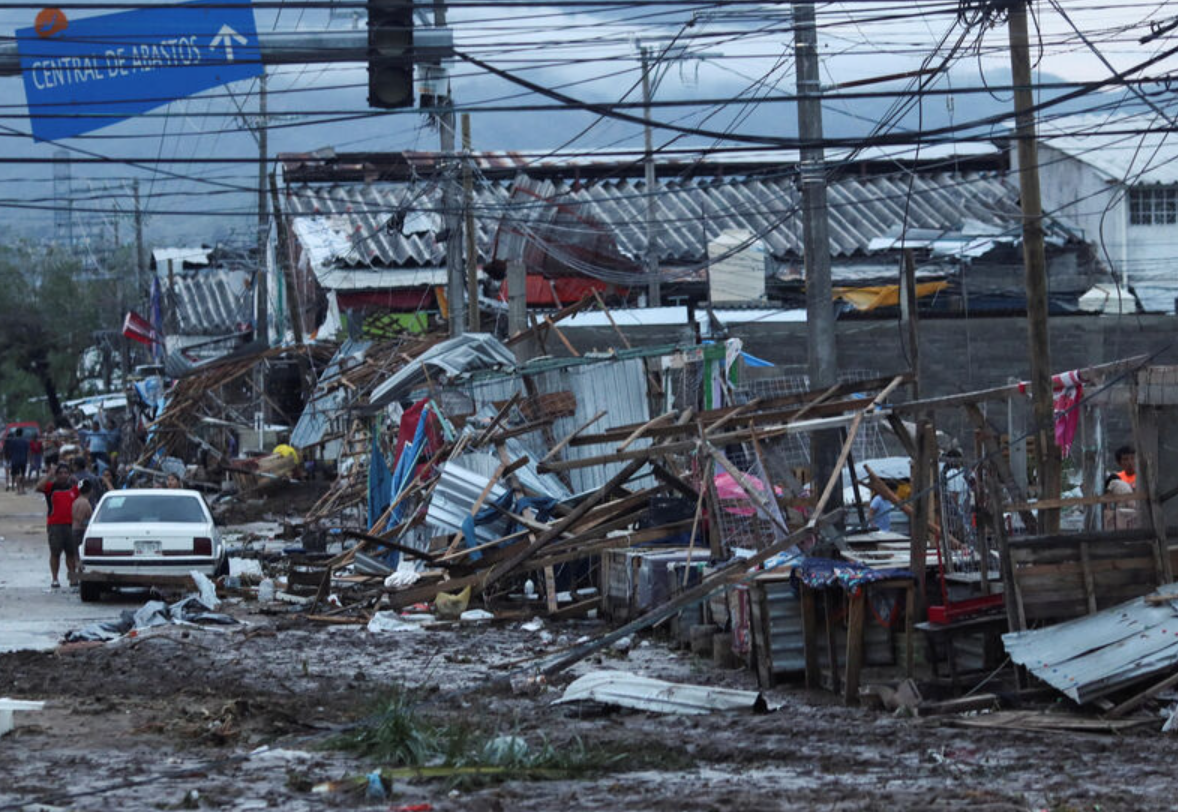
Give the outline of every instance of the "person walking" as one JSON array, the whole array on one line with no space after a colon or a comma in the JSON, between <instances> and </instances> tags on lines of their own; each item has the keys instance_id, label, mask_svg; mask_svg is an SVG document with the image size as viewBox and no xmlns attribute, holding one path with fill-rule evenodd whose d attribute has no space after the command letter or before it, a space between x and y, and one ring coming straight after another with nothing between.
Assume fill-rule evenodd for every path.
<instances>
[{"instance_id":1,"label":"person walking","mask_svg":"<svg viewBox=\"0 0 1178 812\"><path fill-rule=\"evenodd\" d=\"M61 557L65 553L68 572L72 581L77 577L77 552L73 545L73 506L79 495L78 484L70 474L69 466L59 463L51 476L48 472L34 488L45 496L48 510L47 529L50 552L51 589L60 589L59 574Z\"/></svg>"},{"instance_id":2,"label":"person walking","mask_svg":"<svg viewBox=\"0 0 1178 812\"><path fill-rule=\"evenodd\" d=\"M40 435L34 434L29 443L30 457L28 475L29 479L39 478L41 474L44 448L43 442Z\"/></svg>"},{"instance_id":3,"label":"person walking","mask_svg":"<svg viewBox=\"0 0 1178 812\"><path fill-rule=\"evenodd\" d=\"M79 577L78 554L81 549L86 529L93 514L90 496L93 489L91 482L87 480L81 482L78 487L79 498L75 499L71 508L72 548L66 551L67 566L69 574L69 582L71 586L77 586Z\"/></svg>"},{"instance_id":4,"label":"person walking","mask_svg":"<svg viewBox=\"0 0 1178 812\"><path fill-rule=\"evenodd\" d=\"M8 456L10 477L18 494L23 495L26 491L26 477L29 459L29 441L24 435L23 428L16 428L8 446Z\"/></svg>"}]
</instances>

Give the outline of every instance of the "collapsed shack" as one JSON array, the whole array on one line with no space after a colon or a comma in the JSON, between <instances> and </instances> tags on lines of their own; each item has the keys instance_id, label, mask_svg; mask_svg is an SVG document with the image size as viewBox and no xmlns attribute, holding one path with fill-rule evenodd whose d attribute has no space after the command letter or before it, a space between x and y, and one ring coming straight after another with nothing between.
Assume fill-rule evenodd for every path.
<instances>
[{"instance_id":1,"label":"collapsed shack","mask_svg":"<svg viewBox=\"0 0 1178 812\"><path fill-rule=\"evenodd\" d=\"M1178 649L1151 648L1148 667L1127 661L1137 649L1116 638L1096 651L1067 643L1085 637L1055 624L1155 608L1146 627L1167 626L1174 561L1165 515L1178 478L1164 461L1166 408L1178 404L1178 370L1134 358L1055 376L1058 425L1037 433L1022 417L1029 388L1021 383L936 398L904 397L913 375L848 374L840 384L817 392L780 369L744 380L738 340L716 345L647 347L518 362L511 348L560 335L556 315L503 343L488 334L428 335L272 351L204 367L175 384L138 465L149 472L163 456L204 452L210 471L235 477L243 494L297 478L328 477L330 485L292 526L300 544L282 558L281 594L313 621L393 628L406 617L443 624L470 619L606 617L615 630L541 667L560 670L598 647L653 627L721 664L752 669L763 688L792 680L838 692L845 701L906 705L920 714L986 708L1035 696L1040 679L1098 657L1098 686L1060 688L1075 702L1121 717L1178 685ZM223 452L228 434L247 427L253 367L294 353L306 360L308 400L288 437L300 465L268 455L235 459ZM1129 493L1105 492L1106 437L1127 431L1139 455L1138 489ZM1062 496L1043 498L1031 461L1036 444L1064 449L1077 464ZM837 471L828 482L813 482L809 472L809 433L830 428L843 433ZM937 420L973 428L965 437L938 433ZM889 508L891 530L876 528L881 504ZM1036 718L1035 727L1083 723Z\"/></svg>"}]
</instances>

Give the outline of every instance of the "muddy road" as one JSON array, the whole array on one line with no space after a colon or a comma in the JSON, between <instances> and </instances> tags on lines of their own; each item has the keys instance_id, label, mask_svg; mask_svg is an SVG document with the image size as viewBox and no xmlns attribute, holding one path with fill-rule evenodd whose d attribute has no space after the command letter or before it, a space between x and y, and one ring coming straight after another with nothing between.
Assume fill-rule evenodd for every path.
<instances>
[{"instance_id":1,"label":"muddy road","mask_svg":"<svg viewBox=\"0 0 1178 812\"><path fill-rule=\"evenodd\" d=\"M23 717L18 729L0 739L0 809L17 809L35 801L76 810L426 808L434 810L695 809L728 812L754 809L893 810L1135 810L1176 808L1178 740L1148 731L1124 736L967 730L949 726L946 719L916 720L837 705L830 695L787 689L770 693L778 712L680 717L551 705L573 678L592 669L615 668L672 680L753 689L756 680L747 671L723 671L653 639L595 657L531 694L515 694L502 679L522 660L552 652L604 627L589 621L548 624L543 631L526 631L517 623L436 631L370 634L363 627L314 625L289 615L261 614L254 603L227 605L244 623L228 630L171 626L114 642L0 653L0 696L46 700L45 711ZM362 777L388 760L325 746L348 738L377 705L399 691L416 707L413 718L476 743L517 736L530 753L551 753L544 769L436 778L393 775L390 798L365 798ZM9 520L0 547L5 635L15 623L40 644L90 616L113 617L134 601L83 607L75 594L42 594L48 584L13 584L14 560L33 553L38 534L17 543Z\"/></svg>"},{"instance_id":2,"label":"muddy road","mask_svg":"<svg viewBox=\"0 0 1178 812\"><path fill-rule=\"evenodd\" d=\"M47 708L0 742L6 779L0 787L0 806L41 799L74 809L303 809L428 804L435 810L667 809L849 809L1118 810L1174 808L1176 742L1153 733L1114 736L962 730L934 721L912 720L834 705L827 697L795 691L774 692L783 709L764 716L737 714L684 718L625 712L599 713L549 704L574 675L563 676L534 697L487 685L506 671L495 666L545 651L536 634L508 627L376 636L356 627L310 627L249 615L247 629L228 633L169 628L148 636L90 648L0 654L0 684L7 695L48 700ZM379 763L322 746L342 727L364 717L393 684L415 689L421 715L440 723L467 726L476 736L518 735L534 748L584 748L616 755L617 760L578 776L529 781L500 777L458 785L446 780L394 780L392 801L371 802L349 789L316 793L314 785L364 775ZM686 654L651 645L582 666L622 668L665 678L752 688L748 672L717 672ZM244 758L263 744L272 751ZM65 791L78 794L69 799L51 797Z\"/></svg>"}]
</instances>

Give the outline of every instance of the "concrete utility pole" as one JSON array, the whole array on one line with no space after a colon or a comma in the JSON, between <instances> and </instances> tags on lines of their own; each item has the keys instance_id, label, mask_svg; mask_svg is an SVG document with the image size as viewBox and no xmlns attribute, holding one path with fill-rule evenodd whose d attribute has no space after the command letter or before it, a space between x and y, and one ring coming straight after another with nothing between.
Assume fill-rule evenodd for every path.
<instances>
[{"instance_id":1,"label":"concrete utility pole","mask_svg":"<svg viewBox=\"0 0 1178 812\"><path fill-rule=\"evenodd\" d=\"M457 200L454 156L455 152L455 116L447 76L435 115L439 125L442 179L442 207L447 238L446 243L447 291L449 310L449 330L452 337L463 334L465 330L466 312L464 299L465 289L465 272L462 254L463 250L462 221ZM446 9L445 0L434 0L434 26L443 29L446 25Z\"/></svg>"},{"instance_id":2,"label":"concrete utility pole","mask_svg":"<svg viewBox=\"0 0 1178 812\"><path fill-rule=\"evenodd\" d=\"M795 40L798 134L802 147L800 153L800 180L803 215L803 235L806 289L809 384L812 389L827 388L837 383L838 373L832 292L827 194L817 41L814 5L808 2L793 2ZM840 433L837 429L812 433L811 472L815 488L821 490L835 470L840 450ZM828 509L835 509L841 505L842 488L835 487Z\"/></svg>"},{"instance_id":3,"label":"concrete utility pole","mask_svg":"<svg viewBox=\"0 0 1178 812\"><path fill-rule=\"evenodd\" d=\"M267 185L268 151L268 120L267 77L264 72L259 79L259 108L256 128L259 153L257 199L257 259L256 280L257 312L256 317L255 338L259 338L268 343L269 308L266 260L269 244Z\"/></svg>"},{"instance_id":4,"label":"concrete utility pole","mask_svg":"<svg viewBox=\"0 0 1178 812\"><path fill-rule=\"evenodd\" d=\"M646 249L645 266L648 279L648 306L656 307L661 305L661 280L659 274L659 262L656 241L656 199L655 195L656 175L653 152L653 136L651 124L647 123L644 127L644 172ZM650 49L643 45L640 50L642 72L643 116L649 122L651 118L651 109L652 85L650 75Z\"/></svg>"},{"instance_id":5,"label":"concrete utility pole","mask_svg":"<svg viewBox=\"0 0 1178 812\"><path fill-rule=\"evenodd\" d=\"M1050 499L1059 498L1061 490L1060 460L1054 442L1054 419L1048 321L1048 293L1041 198L1027 16L1024 0L1009 5L1009 35L1016 121L1016 136L1022 213L1028 329L1028 345L1031 375L1036 456L1041 498ZM1043 534L1058 533L1060 517L1058 509L1040 511Z\"/></svg>"},{"instance_id":6,"label":"concrete utility pole","mask_svg":"<svg viewBox=\"0 0 1178 812\"><path fill-rule=\"evenodd\" d=\"M463 164L463 198L465 251L465 265L467 284L467 306L470 332L479 332L481 327L480 314L478 305L477 248L477 235L475 229L473 205L473 181L471 123L469 114L463 113L462 118Z\"/></svg>"},{"instance_id":7,"label":"concrete utility pole","mask_svg":"<svg viewBox=\"0 0 1178 812\"><path fill-rule=\"evenodd\" d=\"M143 288L146 262L144 249L143 216L140 200L139 182L136 178L132 183L134 210L135 244L136 256L136 296L141 296L144 292ZM138 302L133 302L136 306Z\"/></svg>"}]
</instances>

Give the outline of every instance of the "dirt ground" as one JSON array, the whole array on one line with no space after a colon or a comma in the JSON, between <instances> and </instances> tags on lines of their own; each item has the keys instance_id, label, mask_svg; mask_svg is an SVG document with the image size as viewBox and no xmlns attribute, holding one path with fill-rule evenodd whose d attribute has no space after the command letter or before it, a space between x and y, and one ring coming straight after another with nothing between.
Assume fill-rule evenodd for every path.
<instances>
[{"instance_id":1,"label":"dirt ground","mask_svg":"<svg viewBox=\"0 0 1178 812\"><path fill-rule=\"evenodd\" d=\"M19 717L16 731L0 739L0 810L55 808L83 810L416 808L433 810L694 809L726 812L767 809L880 810L1133 810L1178 808L1174 769L1178 740L1149 731L1125 736L958 729L939 718L915 720L839 705L832 695L787 688L767 696L782 709L763 717L743 713L688 717L594 710L551 704L575 677L592 669L615 668L680 682L755 689L755 678L747 671L724 671L656 640L638 640L629 651L598 656L557 677L538 694L518 695L500 683L519 662L554 652L605 628L595 621L567 621L529 632L518 623L410 633L369 634L363 627L315 625L286 614L263 614L256 603L226 604L244 623L226 630L169 626L113 643L51 648L64 631L141 605L142 596L82 605L76 593L48 590L41 507L35 498L0 493L0 640L22 650L0 653L0 696L47 701L43 712ZM473 731L486 739L502 734L522 737L533 751L608 753L609 763L575 777L454 780L394 779L390 800L369 802L350 782L384 764L322 745L370 714L374 703L398 685L411 690L424 718ZM347 789L317 793L315 785L342 780Z\"/></svg>"},{"instance_id":2,"label":"dirt ground","mask_svg":"<svg viewBox=\"0 0 1178 812\"><path fill-rule=\"evenodd\" d=\"M59 652L19 652L0 655L0 684L7 695L48 700L47 708L0 742L0 809L14 809L35 800L75 810L194 808L248 809L395 808L427 804L434 810L666 809L997 810L1128 810L1174 808L1176 742L1152 732L1124 737L952 729L941 720L912 720L834 704L829 696L788 690L769 695L784 706L771 715L727 714L683 718L630 712L601 713L550 704L577 673L598 667L621 668L668 679L754 688L748 671L718 671L685 653L650 643L584 663L533 697L486 686L508 670L498 666L554 649L596 629L583 623L551 626L551 641L513 626L374 635L359 627L326 627L249 614L248 625L230 632L168 627L144 637ZM319 745L341 726L359 718L391 683L420 689L426 713L441 720L471 724L483 731L521 736L532 745L570 746L575 742L625 755L613 767L577 779L491 781L455 789L446 781L394 781L392 801L372 802L351 791L313 792L314 784L366 774L374 764ZM244 757L264 744L272 749L253 758Z\"/></svg>"}]
</instances>

